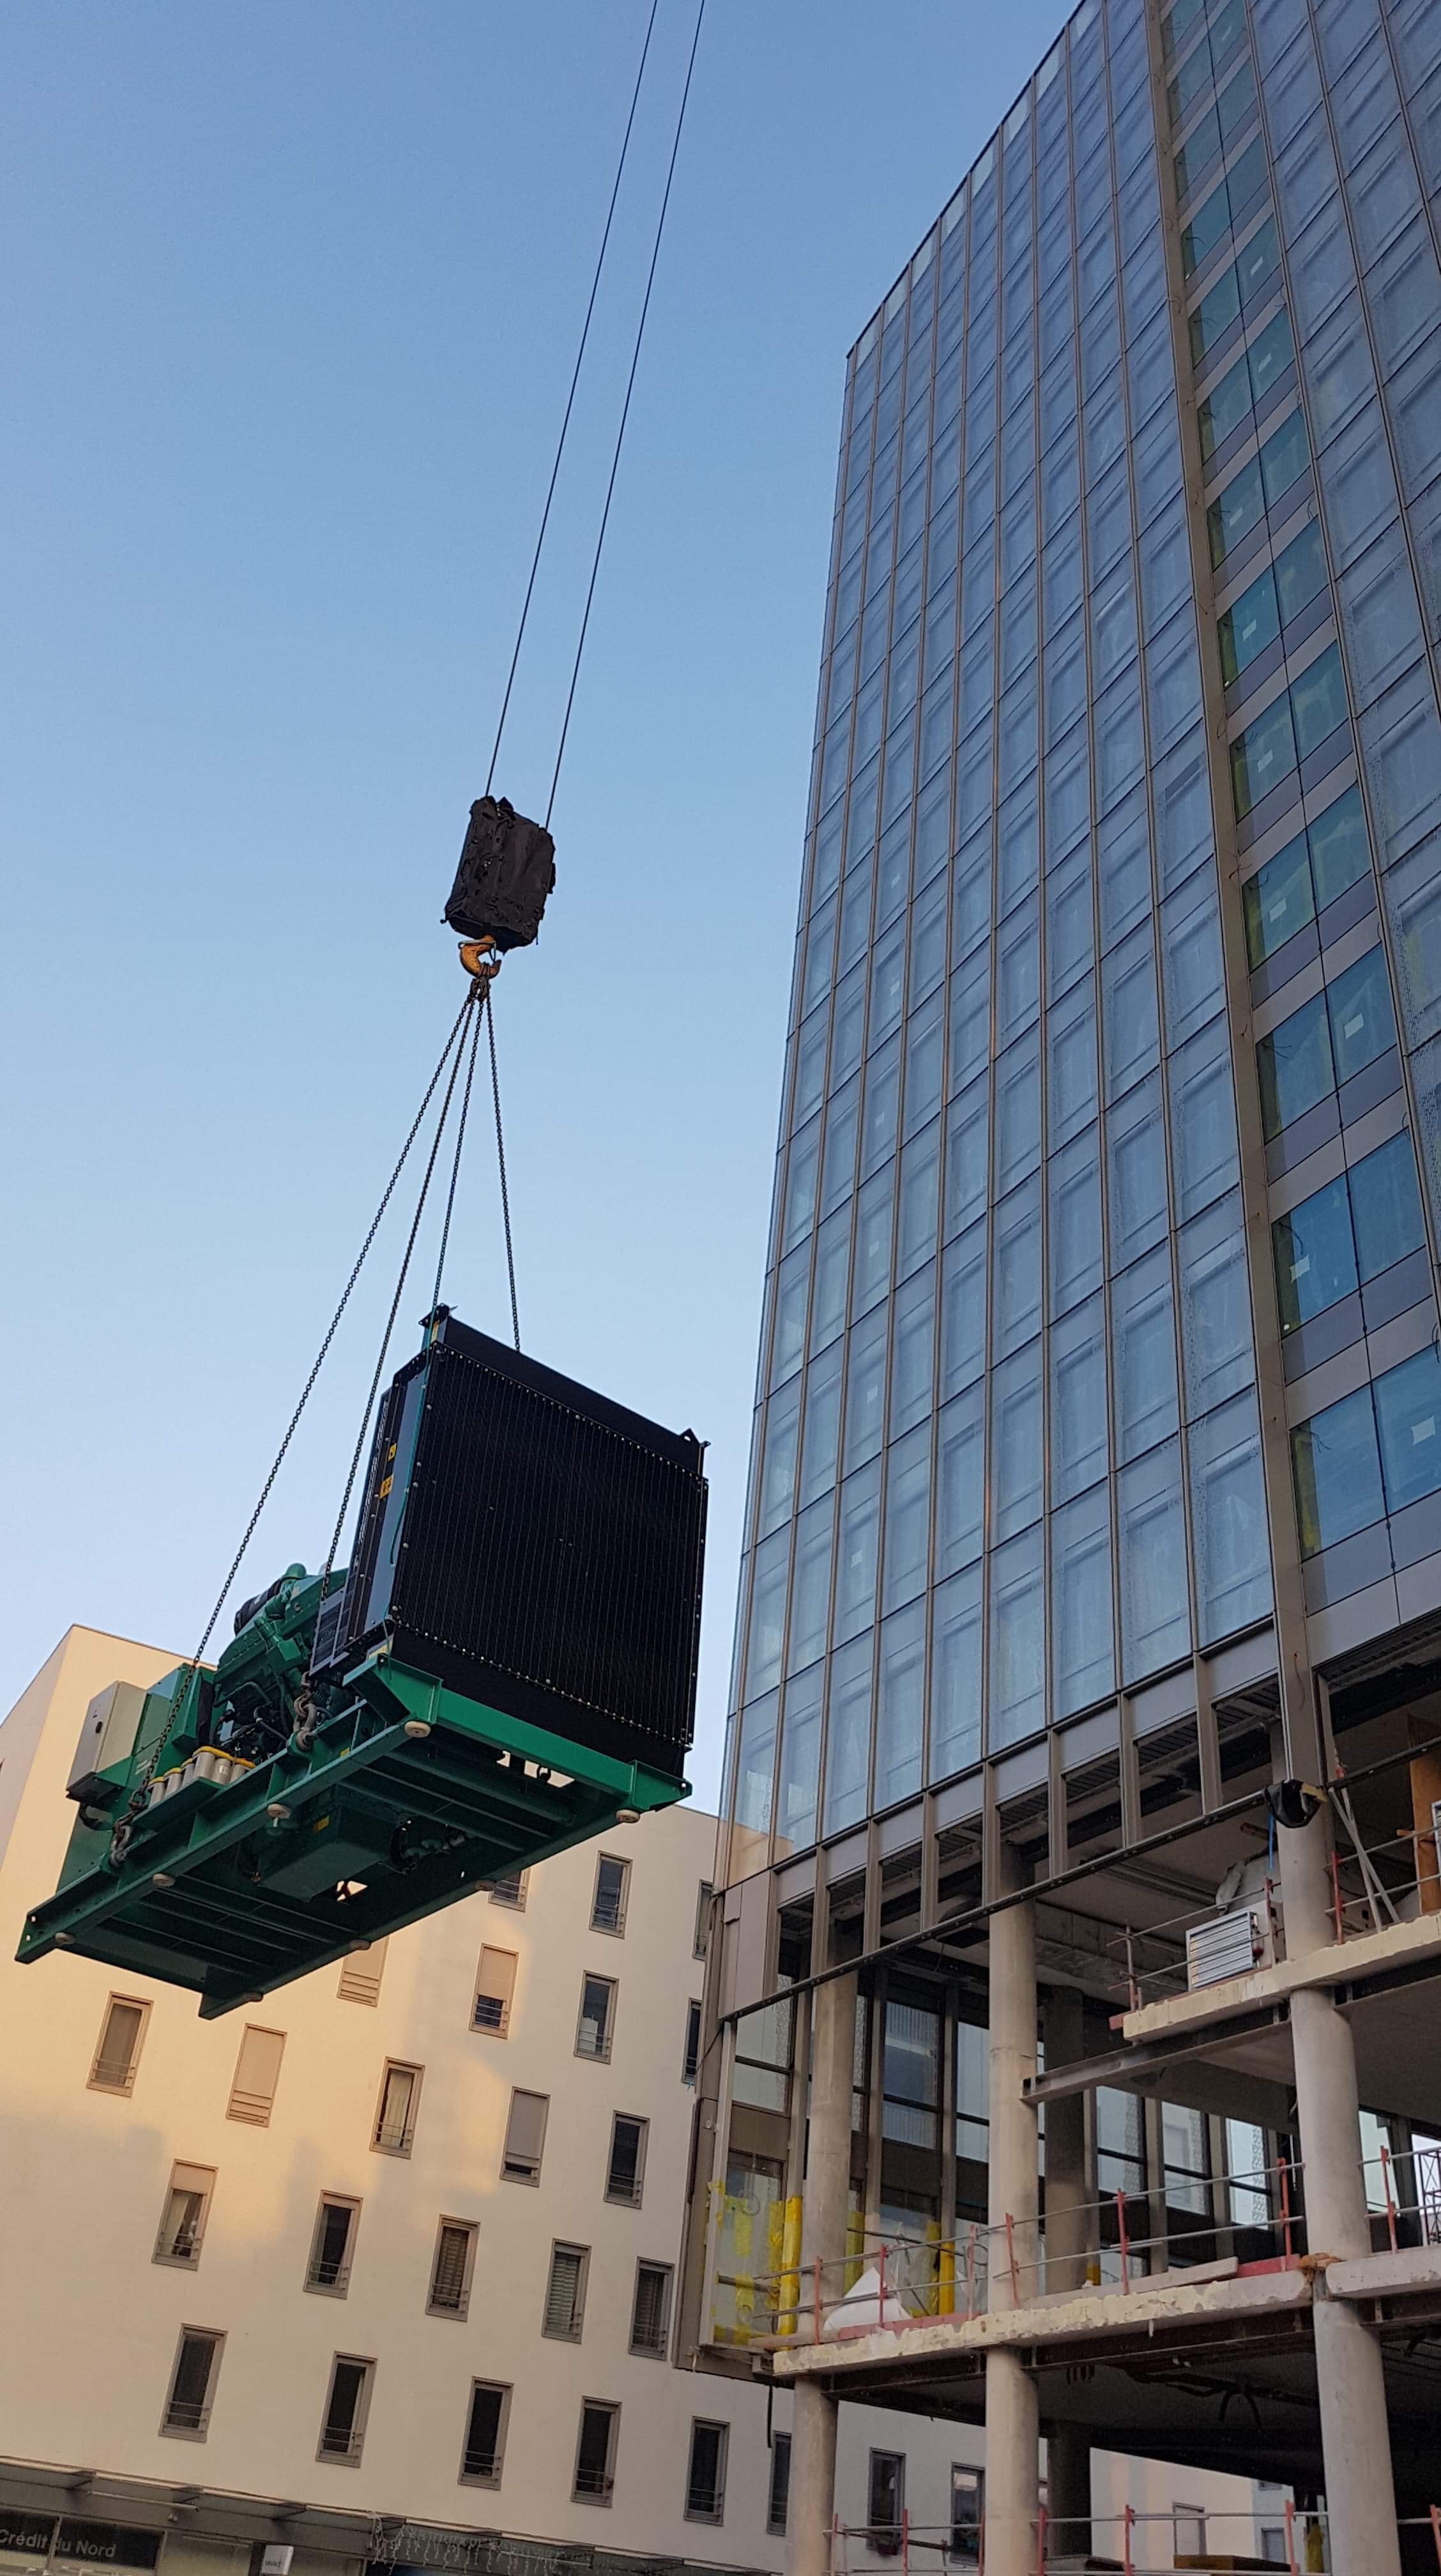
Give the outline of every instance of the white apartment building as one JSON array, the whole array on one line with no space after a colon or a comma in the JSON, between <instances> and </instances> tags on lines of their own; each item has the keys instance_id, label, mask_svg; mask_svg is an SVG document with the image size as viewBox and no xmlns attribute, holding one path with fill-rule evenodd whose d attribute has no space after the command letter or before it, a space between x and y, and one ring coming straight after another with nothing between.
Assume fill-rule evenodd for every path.
<instances>
[{"instance_id":1,"label":"white apartment building","mask_svg":"<svg viewBox=\"0 0 1441 2576\"><path fill-rule=\"evenodd\" d=\"M671 2368L673 2296L687 2185L713 1818L681 1806L564 1856L215 2023L200 2022L190 1995L74 1957L14 1966L23 1913L54 1885L72 1817L64 1786L88 1701L115 1678L149 1684L177 1658L85 1628L72 1628L0 1729L0 1976L7 2085L0 2187L5 2229L0 2377L0 2570L102 2563L181 2576L260 2570L259 2548L289 2549L296 2576L397 2565L545 2576L583 2551L764 2570L783 2566L790 2400L754 2382ZM964 2565L981 2486L978 2429L855 2407L841 2422L838 2519L858 2530L899 2516L934 2542L930 2565ZM1251 2510L1250 2483L1098 2461L1097 2498L1189 2513ZM849 2539L849 2566L882 2563L863 2539Z\"/></svg>"}]
</instances>

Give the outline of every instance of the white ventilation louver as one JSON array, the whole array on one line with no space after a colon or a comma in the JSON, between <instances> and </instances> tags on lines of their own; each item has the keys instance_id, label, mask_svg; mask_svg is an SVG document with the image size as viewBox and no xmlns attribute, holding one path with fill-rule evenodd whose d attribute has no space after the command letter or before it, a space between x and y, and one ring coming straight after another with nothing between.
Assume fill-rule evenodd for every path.
<instances>
[{"instance_id":1,"label":"white ventilation louver","mask_svg":"<svg viewBox=\"0 0 1441 2576\"><path fill-rule=\"evenodd\" d=\"M1262 1914L1258 1908L1243 1905L1191 1928L1187 1934L1188 1987L1193 1990L1248 1973L1266 1957L1269 1947Z\"/></svg>"}]
</instances>

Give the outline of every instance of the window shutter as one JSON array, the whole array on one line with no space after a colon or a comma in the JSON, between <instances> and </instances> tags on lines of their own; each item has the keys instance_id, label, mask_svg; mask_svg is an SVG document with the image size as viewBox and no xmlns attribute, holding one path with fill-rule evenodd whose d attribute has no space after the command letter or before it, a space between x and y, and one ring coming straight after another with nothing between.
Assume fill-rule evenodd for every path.
<instances>
[{"instance_id":1,"label":"window shutter","mask_svg":"<svg viewBox=\"0 0 1441 2576\"><path fill-rule=\"evenodd\" d=\"M472 2231L468 2226L442 2221L435 2260L431 2292L432 2307L458 2313L464 2298L466 2270Z\"/></svg>"},{"instance_id":2,"label":"window shutter","mask_svg":"<svg viewBox=\"0 0 1441 2576\"><path fill-rule=\"evenodd\" d=\"M132 2081L140 2036L144 2020L144 2007L140 2004L112 1999L108 2005L91 2079L100 2088L128 2092Z\"/></svg>"},{"instance_id":3,"label":"window shutter","mask_svg":"<svg viewBox=\"0 0 1441 2576\"><path fill-rule=\"evenodd\" d=\"M473 2027L501 2037L507 2036L517 1968L516 1955L486 1946L482 1951L473 2012Z\"/></svg>"},{"instance_id":4,"label":"window shutter","mask_svg":"<svg viewBox=\"0 0 1441 2576\"><path fill-rule=\"evenodd\" d=\"M573 2339L580 2328L580 2299L584 2258L578 2249L555 2247L553 2251L545 2308L544 2332L552 2336Z\"/></svg>"},{"instance_id":5,"label":"window shutter","mask_svg":"<svg viewBox=\"0 0 1441 2576\"><path fill-rule=\"evenodd\" d=\"M339 1998L373 2006L377 2002L385 1966L388 1936L382 1936L365 1950L353 1954L342 1964L337 1991Z\"/></svg>"},{"instance_id":6,"label":"window shutter","mask_svg":"<svg viewBox=\"0 0 1441 2576\"><path fill-rule=\"evenodd\" d=\"M273 2105L285 2042L285 2033L247 2025L238 2056L227 2113L231 2119L267 2126Z\"/></svg>"},{"instance_id":7,"label":"window shutter","mask_svg":"<svg viewBox=\"0 0 1441 2576\"><path fill-rule=\"evenodd\" d=\"M373 2144L386 2150L398 2152L408 2148L413 2128L418 2088L418 2070L408 2066L391 2064L387 2066Z\"/></svg>"},{"instance_id":8,"label":"window shutter","mask_svg":"<svg viewBox=\"0 0 1441 2576\"><path fill-rule=\"evenodd\" d=\"M530 2177L538 2174L543 2150L549 2102L547 2097L517 2089L512 2095L503 2159L503 2169Z\"/></svg>"}]
</instances>

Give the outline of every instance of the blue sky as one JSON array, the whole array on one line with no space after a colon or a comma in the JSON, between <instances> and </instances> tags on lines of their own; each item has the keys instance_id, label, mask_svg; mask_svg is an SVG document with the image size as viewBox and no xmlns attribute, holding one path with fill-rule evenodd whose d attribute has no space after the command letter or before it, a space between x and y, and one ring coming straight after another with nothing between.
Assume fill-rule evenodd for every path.
<instances>
[{"instance_id":1,"label":"blue sky","mask_svg":"<svg viewBox=\"0 0 1441 2576\"><path fill-rule=\"evenodd\" d=\"M646 15L643 1L305 0L11 2L0 16L0 320L9 388L0 427L0 663L8 751L0 784L7 1253L0 1276L8 1370L3 1709L73 1619L185 1651L192 1648L463 987L440 912L488 748ZM496 993L525 1343L537 1356L712 1444L712 1535L694 1782L708 1800L716 1786L845 350L1063 22L1059 0L711 0L555 820L560 877L539 948L508 963ZM497 788L542 806L693 9L665 0ZM323 1554L400 1251L388 1227L246 1563L246 1587ZM467 1321L506 1330L497 1199L482 1126L468 1161L446 1292ZM424 1267L396 1351L414 1346Z\"/></svg>"}]
</instances>

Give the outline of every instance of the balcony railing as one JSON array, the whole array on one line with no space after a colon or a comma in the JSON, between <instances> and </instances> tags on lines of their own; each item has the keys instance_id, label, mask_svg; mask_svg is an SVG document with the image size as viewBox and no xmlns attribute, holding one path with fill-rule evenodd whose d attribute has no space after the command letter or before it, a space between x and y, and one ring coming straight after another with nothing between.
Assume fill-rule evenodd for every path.
<instances>
[{"instance_id":1,"label":"balcony railing","mask_svg":"<svg viewBox=\"0 0 1441 2576\"><path fill-rule=\"evenodd\" d=\"M614 2477L609 2467L580 2463L575 2472L574 2493L578 2498L609 2498L613 2491Z\"/></svg>"},{"instance_id":2,"label":"balcony railing","mask_svg":"<svg viewBox=\"0 0 1441 2576\"><path fill-rule=\"evenodd\" d=\"M414 2129L414 2115L410 2112L400 2115L383 2112L376 2123L372 2144L379 2150L399 2154L408 2153L412 2144Z\"/></svg>"},{"instance_id":3,"label":"balcony railing","mask_svg":"<svg viewBox=\"0 0 1441 2576\"><path fill-rule=\"evenodd\" d=\"M344 2292L348 2286L350 2263L349 2256L337 2258L322 2257L312 2261L307 2271L305 2287L310 2290Z\"/></svg>"},{"instance_id":4,"label":"balcony railing","mask_svg":"<svg viewBox=\"0 0 1441 2576\"><path fill-rule=\"evenodd\" d=\"M173 2397L167 2407L164 2428L167 2432L180 2432L202 2434L207 2430L211 2412L210 2399L192 2399L184 2397Z\"/></svg>"}]
</instances>

